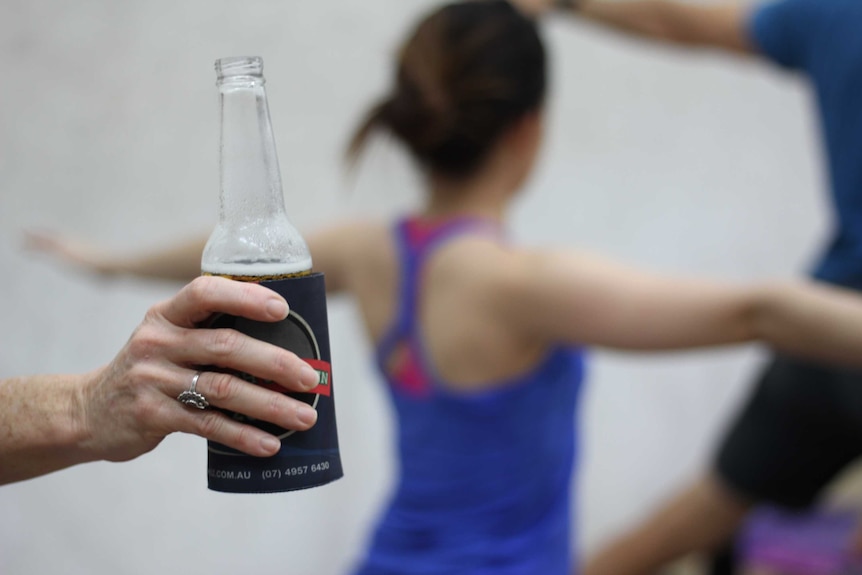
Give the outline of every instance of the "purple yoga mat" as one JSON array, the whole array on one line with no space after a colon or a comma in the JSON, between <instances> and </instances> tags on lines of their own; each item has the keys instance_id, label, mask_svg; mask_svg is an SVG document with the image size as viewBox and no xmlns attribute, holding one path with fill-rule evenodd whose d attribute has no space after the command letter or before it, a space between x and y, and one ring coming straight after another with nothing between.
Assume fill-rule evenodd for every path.
<instances>
[{"instance_id":1,"label":"purple yoga mat","mask_svg":"<svg viewBox=\"0 0 862 575\"><path fill-rule=\"evenodd\" d=\"M851 539L860 520L859 513L848 511L819 511L800 513L791 513L770 508L762 508L753 513L743 530L737 544L741 562L745 567L767 569L789 575L862 575L862 561L851 554Z\"/></svg>"}]
</instances>

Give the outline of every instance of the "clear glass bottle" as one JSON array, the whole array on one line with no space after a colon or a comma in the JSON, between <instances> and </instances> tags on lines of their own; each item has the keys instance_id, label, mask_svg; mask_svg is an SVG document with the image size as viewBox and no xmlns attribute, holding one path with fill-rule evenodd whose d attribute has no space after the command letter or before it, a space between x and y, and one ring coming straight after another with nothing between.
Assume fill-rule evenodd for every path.
<instances>
[{"instance_id":1,"label":"clear glass bottle","mask_svg":"<svg viewBox=\"0 0 862 575\"><path fill-rule=\"evenodd\" d=\"M286 394L313 407L318 413L317 423L309 430L298 432L224 410L234 420L263 429L281 441L281 451L269 458L253 457L212 441L208 442L208 485L211 490L236 493L264 493L290 491L323 485L343 476L338 445L324 275L312 272L312 259L306 243L286 215L280 173L264 84L262 59L255 57L221 58L216 63L221 118L220 153L221 190L219 220L204 250L201 265L203 274L222 276L237 280L257 282L283 296L291 306L288 317L278 322L260 322L226 314L215 315L205 327L232 329L291 351L308 363L320 376L318 386L308 392ZM249 374L226 370L247 381L276 390L284 389L272 382L262 381ZM218 366L208 366L207 370L226 371Z\"/></svg>"},{"instance_id":2,"label":"clear glass bottle","mask_svg":"<svg viewBox=\"0 0 862 575\"><path fill-rule=\"evenodd\" d=\"M217 83L220 107L220 169L221 183L219 220L204 249L201 267L204 275L217 275L245 281L259 281L308 274L312 268L312 259L304 239L289 220L285 209L280 172L266 94L262 59L258 57L233 57L216 60Z\"/></svg>"}]
</instances>

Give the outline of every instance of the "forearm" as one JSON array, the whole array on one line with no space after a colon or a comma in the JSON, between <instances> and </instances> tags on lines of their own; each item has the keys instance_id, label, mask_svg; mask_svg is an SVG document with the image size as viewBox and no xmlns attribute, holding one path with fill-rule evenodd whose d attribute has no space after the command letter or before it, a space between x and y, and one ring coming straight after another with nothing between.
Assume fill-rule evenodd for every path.
<instances>
[{"instance_id":1,"label":"forearm","mask_svg":"<svg viewBox=\"0 0 862 575\"><path fill-rule=\"evenodd\" d=\"M54 256L60 260L92 273L111 276L122 275L186 282L200 275L200 265L201 257L207 238L203 236L135 253L124 253L55 233L39 231L29 231L24 234L28 246Z\"/></svg>"},{"instance_id":2,"label":"forearm","mask_svg":"<svg viewBox=\"0 0 862 575\"><path fill-rule=\"evenodd\" d=\"M83 386L88 376L53 375L49 376L33 376L0 380L0 448L0 485L31 478L87 461L96 459L82 447L86 428L82 423L84 415L79 391Z\"/></svg>"},{"instance_id":3,"label":"forearm","mask_svg":"<svg viewBox=\"0 0 862 575\"><path fill-rule=\"evenodd\" d=\"M201 256L207 239L202 237L193 239L174 245L155 249L151 251L129 256L113 255L106 259L104 267L102 271L114 274L175 281L188 282L200 275Z\"/></svg>"},{"instance_id":4,"label":"forearm","mask_svg":"<svg viewBox=\"0 0 862 575\"><path fill-rule=\"evenodd\" d=\"M576 4L578 14L591 21L631 35L669 43L695 47L713 47L741 53L750 52L751 47L745 33L744 18L744 8L733 4L698 4L668 0L583 0Z\"/></svg>"},{"instance_id":5,"label":"forearm","mask_svg":"<svg viewBox=\"0 0 862 575\"><path fill-rule=\"evenodd\" d=\"M778 349L820 360L838 363L854 367L862 367L862 296L851 291L823 284L799 282L767 286L761 289L757 301L753 327L757 337Z\"/></svg>"},{"instance_id":6,"label":"forearm","mask_svg":"<svg viewBox=\"0 0 862 575\"><path fill-rule=\"evenodd\" d=\"M639 525L600 551L587 561L583 569L583 575L647 575L656 573L669 564L691 553L712 552L730 539L750 509L750 504L744 501L711 478L704 478L676 495L648 517Z\"/></svg>"}]
</instances>

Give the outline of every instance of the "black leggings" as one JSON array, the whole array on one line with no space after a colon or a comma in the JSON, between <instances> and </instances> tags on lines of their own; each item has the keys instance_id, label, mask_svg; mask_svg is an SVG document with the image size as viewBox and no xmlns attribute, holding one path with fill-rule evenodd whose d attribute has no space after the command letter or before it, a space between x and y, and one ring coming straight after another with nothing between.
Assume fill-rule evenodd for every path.
<instances>
[{"instance_id":1,"label":"black leggings","mask_svg":"<svg viewBox=\"0 0 862 575\"><path fill-rule=\"evenodd\" d=\"M719 448L715 462L715 473L729 488L748 501L798 509L810 506L830 482L853 461L862 455L862 371L838 368L778 355L765 369L748 399L729 428ZM737 563L732 542L713 554L709 575L733 575Z\"/></svg>"}]
</instances>

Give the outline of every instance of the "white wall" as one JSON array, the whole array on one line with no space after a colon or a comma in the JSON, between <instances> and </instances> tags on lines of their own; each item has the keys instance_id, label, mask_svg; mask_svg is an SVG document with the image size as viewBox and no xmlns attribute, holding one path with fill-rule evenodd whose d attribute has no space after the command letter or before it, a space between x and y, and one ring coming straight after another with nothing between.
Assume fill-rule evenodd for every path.
<instances>
[{"instance_id":1,"label":"white wall","mask_svg":"<svg viewBox=\"0 0 862 575\"><path fill-rule=\"evenodd\" d=\"M417 188L403 157L385 145L377 148L354 184L345 179L339 162L344 143L359 114L385 88L393 47L427 3L386 0L347 2L155 0L148 2L9 0L0 4L0 302L0 375L90 370L110 359L152 303L173 293L177 286L88 278L20 250L21 229L32 225L60 229L128 251L207 231L217 215L217 115L212 62L219 56L250 54L263 55L289 210L298 226L309 229L330 218L357 213L393 214L416 200ZM761 65L707 54L693 56L631 42L572 21L554 21L544 27L553 58L554 93L549 104L549 136L543 163L514 214L514 235L529 244L582 246L661 270L749 280L800 273L812 256L827 222L816 132L805 85ZM205 487L205 446L200 438L169 437L157 451L126 465L95 463L0 489L0 574L279 573L321 575L345 573L361 549L367 528L391 481L390 417L351 303L334 300L330 310L345 478L331 486L302 493L246 497L209 493ZM652 357L596 353L583 409L584 457L579 490L581 541L588 549L640 515L705 465L714 439L746 389L763 352L748 348Z\"/></svg>"}]
</instances>

